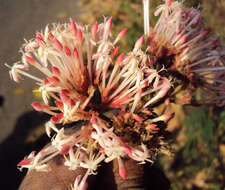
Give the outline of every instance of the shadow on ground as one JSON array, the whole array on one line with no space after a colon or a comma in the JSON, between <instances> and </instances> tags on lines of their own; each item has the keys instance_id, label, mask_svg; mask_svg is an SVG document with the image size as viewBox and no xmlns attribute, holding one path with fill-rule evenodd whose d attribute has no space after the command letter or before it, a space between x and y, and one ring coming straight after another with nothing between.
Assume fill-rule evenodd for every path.
<instances>
[{"instance_id":1,"label":"shadow on ground","mask_svg":"<svg viewBox=\"0 0 225 190\"><path fill-rule=\"evenodd\" d=\"M46 135L41 136L38 140L33 143L27 144L25 141L27 138L30 131L33 130L46 122L50 117L45 114L39 113L35 111L31 111L23 114L24 115L20 116L16 122L13 133L0 144L0 154L1 172L4 177L0 181L0 185L1 189L13 190L17 189L20 183L26 172L24 171L20 172L17 168L17 164L27 155L34 150L38 150L46 144L49 140Z\"/></svg>"}]
</instances>

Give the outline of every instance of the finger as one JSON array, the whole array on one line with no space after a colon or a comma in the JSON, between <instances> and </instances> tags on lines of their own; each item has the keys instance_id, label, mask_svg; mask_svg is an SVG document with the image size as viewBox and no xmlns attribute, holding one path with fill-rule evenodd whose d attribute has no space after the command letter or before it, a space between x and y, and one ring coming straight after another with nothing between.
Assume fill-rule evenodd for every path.
<instances>
[{"instance_id":1,"label":"finger","mask_svg":"<svg viewBox=\"0 0 225 190\"><path fill-rule=\"evenodd\" d=\"M115 182L117 186L117 190L147 190L152 189L169 190L170 188L170 183L169 181L164 174L163 171L156 167L148 163L144 164L139 164L135 161L130 159L125 160L123 158L123 162L126 169L126 174L127 176L125 180L122 179L119 174L119 168L117 160L113 162L113 169L115 180Z\"/></svg>"},{"instance_id":2,"label":"finger","mask_svg":"<svg viewBox=\"0 0 225 190\"><path fill-rule=\"evenodd\" d=\"M129 159L124 159L123 162L126 169L126 179L122 179L120 175L119 174L119 166L117 160L114 160L113 163L113 170L114 174L115 182L117 186L117 190L123 190L127 189L132 190L144 190L144 183L143 179L144 173L144 165L137 164L137 162L133 160Z\"/></svg>"},{"instance_id":3,"label":"finger","mask_svg":"<svg viewBox=\"0 0 225 190\"><path fill-rule=\"evenodd\" d=\"M77 169L73 171L74 170L69 170L68 167L64 166L64 160L63 156L59 155L54 158L50 161L48 163L51 168L51 172L38 172L34 170L29 171L22 182L19 188L19 190L64 190L71 189L71 188L74 183L75 178L79 175L84 175L86 171L86 169L80 168ZM94 176L90 176L89 178L88 176L88 185L91 186L92 182L93 182L95 177Z\"/></svg>"}]
</instances>

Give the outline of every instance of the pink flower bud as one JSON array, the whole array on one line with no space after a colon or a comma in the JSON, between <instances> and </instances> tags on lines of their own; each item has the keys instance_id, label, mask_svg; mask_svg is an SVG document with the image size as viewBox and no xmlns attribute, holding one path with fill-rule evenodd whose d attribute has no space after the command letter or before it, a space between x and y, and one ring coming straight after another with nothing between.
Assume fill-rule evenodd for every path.
<instances>
[{"instance_id":1,"label":"pink flower bud","mask_svg":"<svg viewBox=\"0 0 225 190\"><path fill-rule=\"evenodd\" d=\"M70 145L66 145L64 146L63 146L60 152L60 154L62 154L63 155L68 153L71 147Z\"/></svg>"},{"instance_id":2,"label":"pink flower bud","mask_svg":"<svg viewBox=\"0 0 225 190\"><path fill-rule=\"evenodd\" d=\"M41 45L42 47L45 46L46 43L45 42L43 39L43 38L39 32L37 32L36 35L36 39L40 47Z\"/></svg>"},{"instance_id":3,"label":"pink flower bud","mask_svg":"<svg viewBox=\"0 0 225 190\"><path fill-rule=\"evenodd\" d=\"M60 120L61 119L62 119L64 114L62 113L61 113L54 115L51 119L54 123L58 123Z\"/></svg>"},{"instance_id":4,"label":"pink flower bud","mask_svg":"<svg viewBox=\"0 0 225 190\"><path fill-rule=\"evenodd\" d=\"M118 159L119 173L122 178L122 179L126 179L126 170L124 166L123 162L120 157L119 159L118 157Z\"/></svg>"},{"instance_id":5,"label":"pink flower bud","mask_svg":"<svg viewBox=\"0 0 225 190\"><path fill-rule=\"evenodd\" d=\"M77 30L75 22L72 20L70 24L71 24L71 28L73 32L74 35L76 35L76 32Z\"/></svg>"},{"instance_id":6,"label":"pink flower bud","mask_svg":"<svg viewBox=\"0 0 225 190\"><path fill-rule=\"evenodd\" d=\"M62 51L63 49L63 47L61 43L55 38L54 38L53 42L56 47L59 51Z\"/></svg>"},{"instance_id":7,"label":"pink flower bud","mask_svg":"<svg viewBox=\"0 0 225 190\"><path fill-rule=\"evenodd\" d=\"M128 29L126 28L122 30L118 35L119 39L122 39L125 35Z\"/></svg>"},{"instance_id":8,"label":"pink flower bud","mask_svg":"<svg viewBox=\"0 0 225 190\"><path fill-rule=\"evenodd\" d=\"M118 54L120 46L116 46L116 47L113 52L112 54L112 58L113 58Z\"/></svg>"},{"instance_id":9,"label":"pink flower bud","mask_svg":"<svg viewBox=\"0 0 225 190\"><path fill-rule=\"evenodd\" d=\"M64 46L64 50L67 55L70 56L71 56L71 52L69 48L70 47Z\"/></svg>"},{"instance_id":10,"label":"pink flower bud","mask_svg":"<svg viewBox=\"0 0 225 190\"><path fill-rule=\"evenodd\" d=\"M36 38L43 39L41 34L39 33L41 32L36 32Z\"/></svg>"},{"instance_id":11,"label":"pink flower bud","mask_svg":"<svg viewBox=\"0 0 225 190\"><path fill-rule=\"evenodd\" d=\"M70 105L72 106L76 105L75 104L74 100L70 99Z\"/></svg>"},{"instance_id":12,"label":"pink flower bud","mask_svg":"<svg viewBox=\"0 0 225 190\"><path fill-rule=\"evenodd\" d=\"M106 28L106 32L109 32L111 30L112 24L112 16L106 21L105 30Z\"/></svg>"},{"instance_id":13,"label":"pink flower bud","mask_svg":"<svg viewBox=\"0 0 225 190\"><path fill-rule=\"evenodd\" d=\"M43 110L49 110L51 108L47 105L43 105Z\"/></svg>"},{"instance_id":14,"label":"pink flower bud","mask_svg":"<svg viewBox=\"0 0 225 190\"><path fill-rule=\"evenodd\" d=\"M25 57L27 62L32 65L35 65L36 62L35 61L32 57L26 55L26 57Z\"/></svg>"},{"instance_id":15,"label":"pink flower bud","mask_svg":"<svg viewBox=\"0 0 225 190\"><path fill-rule=\"evenodd\" d=\"M51 117L51 121L55 123L58 123L59 122L59 118L55 117L57 116L52 116L54 117Z\"/></svg>"},{"instance_id":16,"label":"pink flower bud","mask_svg":"<svg viewBox=\"0 0 225 190\"><path fill-rule=\"evenodd\" d=\"M49 82L47 78L45 79L44 80L44 84L46 84L44 85L49 84Z\"/></svg>"},{"instance_id":17,"label":"pink flower bud","mask_svg":"<svg viewBox=\"0 0 225 190\"><path fill-rule=\"evenodd\" d=\"M60 75L60 71L57 67L53 66L52 67L52 73L56 75Z\"/></svg>"},{"instance_id":18,"label":"pink flower bud","mask_svg":"<svg viewBox=\"0 0 225 190\"><path fill-rule=\"evenodd\" d=\"M76 48L74 48L73 54L75 59L78 60L79 58L78 52Z\"/></svg>"},{"instance_id":19,"label":"pink flower bud","mask_svg":"<svg viewBox=\"0 0 225 190\"><path fill-rule=\"evenodd\" d=\"M65 103L69 101L69 99L68 94L66 90L62 90L60 93L60 98L64 104Z\"/></svg>"},{"instance_id":20,"label":"pink flower bud","mask_svg":"<svg viewBox=\"0 0 225 190\"><path fill-rule=\"evenodd\" d=\"M117 64L121 65L122 62L124 57L124 53L122 53L117 57L116 62Z\"/></svg>"},{"instance_id":21,"label":"pink flower bud","mask_svg":"<svg viewBox=\"0 0 225 190\"><path fill-rule=\"evenodd\" d=\"M93 24L91 32L93 37L95 36L98 30L98 22L96 21L94 25Z\"/></svg>"},{"instance_id":22,"label":"pink flower bud","mask_svg":"<svg viewBox=\"0 0 225 190\"><path fill-rule=\"evenodd\" d=\"M42 111L43 110L43 106L38 102L34 102L30 105L37 111Z\"/></svg>"},{"instance_id":23,"label":"pink flower bud","mask_svg":"<svg viewBox=\"0 0 225 190\"><path fill-rule=\"evenodd\" d=\"M141 48L142 45L144 41L144 35L142 35L136 42L134 48L135 51Z\"/></svg>"},{"instance_id":24,"label":"pink flower bud","mask_svg":"<svg viewBox=\"0 0 225 190\"><path fill-rule=\"evenodd\" d=\"M51 76L53 77L49 77L48 80L49 82L54 84L60 82L59 78L55 76Z\"/></svg>"},{"instance_id":25,"label":"pink flower bud","mask_svg":"<svg viewBox=\"0 0 225 190\"><path fill-rule=\"evenodd\" d=\"M90 120L91 123L93 124L97 124L97 118L94 116L92 116Z\"/></svg>"},{"instance_id":26,"label":"pink flower bud","mask_svg":"<svg viewBox=\"0 0 225 190\"><path fill-rule=\"evenodd\" d=\"M63 103L59 101L55 101L56 106L61 109L62 107L63 109Z\"/></svg>"},{"instance_id":27,"label":"pink flower bud","mask_svg":"<svg viewBox=\"0 0 225 190\"><path fill-rule=\"evenodd\" d=\"M169 0L167 1L168 5L172 5L171 4L173 1L174 0Z\"/></svg>"},{"instance_id":28,"label":"pink flower bud","mask_svg":"<svg viewBox=\"0 0 225 190\"><path fill-rule=\"evenodd\" d=\"M51 32L49 32L48 37L49 39L53 41L55 37L54 36Z\"/></svg>"},{"instance_id":29,"label":"pink flower bud","mask_svg":"<svg viewBox=\"0 0 225 190\"><path fill-rule=\"evenodd\" d=\"M31 163L32 159L33 158L25 158L25 159L18 163L17 166L21 166L28 165Z\"/></svg>"},{"instance_id":30,"label":"pink flower bud","mask_svg":"<svg viewBox=\"0 0 225 190\"><path fill-rule=\"evenodd\" d=\"M81 43L83 38L81 29L79 28L77 32L77 34L76 39Z\"/></svg>"},{"instance_id":31,"label":"pink flower bud","mask_svg":"<svg viewBox=\"0 0 225 190\"><path fill-rule=\"evenodd\" d=\"M116 38L114 42L114 44L115 44L124 37L127 31L127 28L126 28L121 31L120 32Z\"/></svg>"},{"instance_id":32,"label":"pink flower bud","mask_svg":"<svg viewBox=\"0 0 225 190\"><path fill-rule=\"evenodd\" d=\"M137 114L133 114L133 117L137 122L141 123L143 119L139 116Z\"/></svg>"},{"instance_id":33,"label":"pink flower bud","mask_svg":"<svg viewBox=\"0 0 225 190\"><path fill-rule=\"evenodd\" d=\"M119 173L123 180L124 179L125 181L126 177L126 169L124 167L120 167L122 168L119 168Z\"/></svg>"}]
</instances>

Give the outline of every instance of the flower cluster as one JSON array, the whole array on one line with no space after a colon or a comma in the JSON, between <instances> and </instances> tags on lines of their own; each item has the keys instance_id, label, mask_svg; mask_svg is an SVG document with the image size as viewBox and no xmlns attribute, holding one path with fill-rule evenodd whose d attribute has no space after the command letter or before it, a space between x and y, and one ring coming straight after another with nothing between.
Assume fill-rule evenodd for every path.
<instances>
[{"instance_id":1,"label":"flower cluster","mask_svg":"<svg viewBox=\"0 0 225 190\"><path fill-rule=\"evenodd\" d=\"M152 145L162 140L157 133L174 114L166 114L159 116L154 113L152 106L164 98L171 87L170 81L165 77L160 76L160 72L147 64L151 58L141 48L144 41L144 36L140 37L135 44L131 52L119 54L119 50L118 41L122 39L128 29L123 29L113 41L111 28L112 26L112 18L110 17L100 24L96 22L91 28L77 24L73 21L68 24L53 24L52 27L47 26L43 32L37 32L35 39L27 42L22 50L22 61L14 64L11 68L10 74L17 83L24 76L28 77L36 81L43 98L43 102L33 102L32 106L35 110L44 112L51 115L51 120L46 123L46 133L50 137L52 132L55 133L50 146L44 149L36 155L33 153L18 164L22 168L35 169L39 171L49 171L50 169L47 164L50 159L59 154L65 155L65 164L69 169L74 170L78 167L82 167L88 170L80 183L79 188L82 189L89 174L95 174L97 167L101 161L109 162L117 158L120 168L120 174L122 178L126 178L126 171L123 165L122 157L128 157L142 163L147 161L152 162L153 157L157 152L158 146ZM72 124L78 121L87 121L86 124L76 128L73 132L67 134L64 128L60 128L58 124ZM42 76L35 76L28 72L30 65L41 71ZM75 185L78 188L78 178Z\"/></svg>"},{"instance_id":2,"label":"flower cluster","mask_svg":"<svg viewBox=\"0 0 225 190\"><path fill-rule=\"evenodd\" d=\"M177 73L177 75L182 75L192 85L192 89L198 87L199 87L205 91L207 96L205 102L212 103L214 102L221 106L225 105L224 97L225 85L224 87L225 73L225 54L224 47L219 42L219 38L208 29L204 28L202 16L200 11L194 8L186 8L182 2L166 0L164 4L160 5L156 11L155 16L160 16L158 22L151 31L148 39L150 44L149 51L152 56L156 56L154 60L156 63L161 62L164 66L172 71ZM184 80L180 82L184 84Z\"/></svg>"}]
</instances>

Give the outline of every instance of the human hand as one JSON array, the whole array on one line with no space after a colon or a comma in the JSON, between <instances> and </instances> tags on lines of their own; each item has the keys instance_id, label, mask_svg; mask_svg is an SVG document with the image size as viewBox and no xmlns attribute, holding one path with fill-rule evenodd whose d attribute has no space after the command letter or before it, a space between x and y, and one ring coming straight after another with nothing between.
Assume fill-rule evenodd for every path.
<instances>
[{"instance_id":1,"label":"human hand","mask_svg":"<svg viewBox=\"0 0 225 190\"><path fill-rule=\"evenodd\" d=\"M114 190L124 190L126 189L131 190L157 189L168 190L169 188L169 183L168 181L159 169L152 167L148 164L142 165L143 164L138 164L134 161L129 159L123 160L126 168L126 179L122 179L119 174L117 161L107 164L104 163L98 170L98 175L90 175L87 180L88 190L92 190L96 189L101 190L101 189ZM78 175L84 175L86 171L85 169L81 168L74 170L69 170L67 166L64 165L64 158L62 155L58 155L48 163L52 170L48 172L38 172L34 170L29 171L25 177L18 190L68 190L72 189L75 180Z\"/></svg>"}]
</instances>

